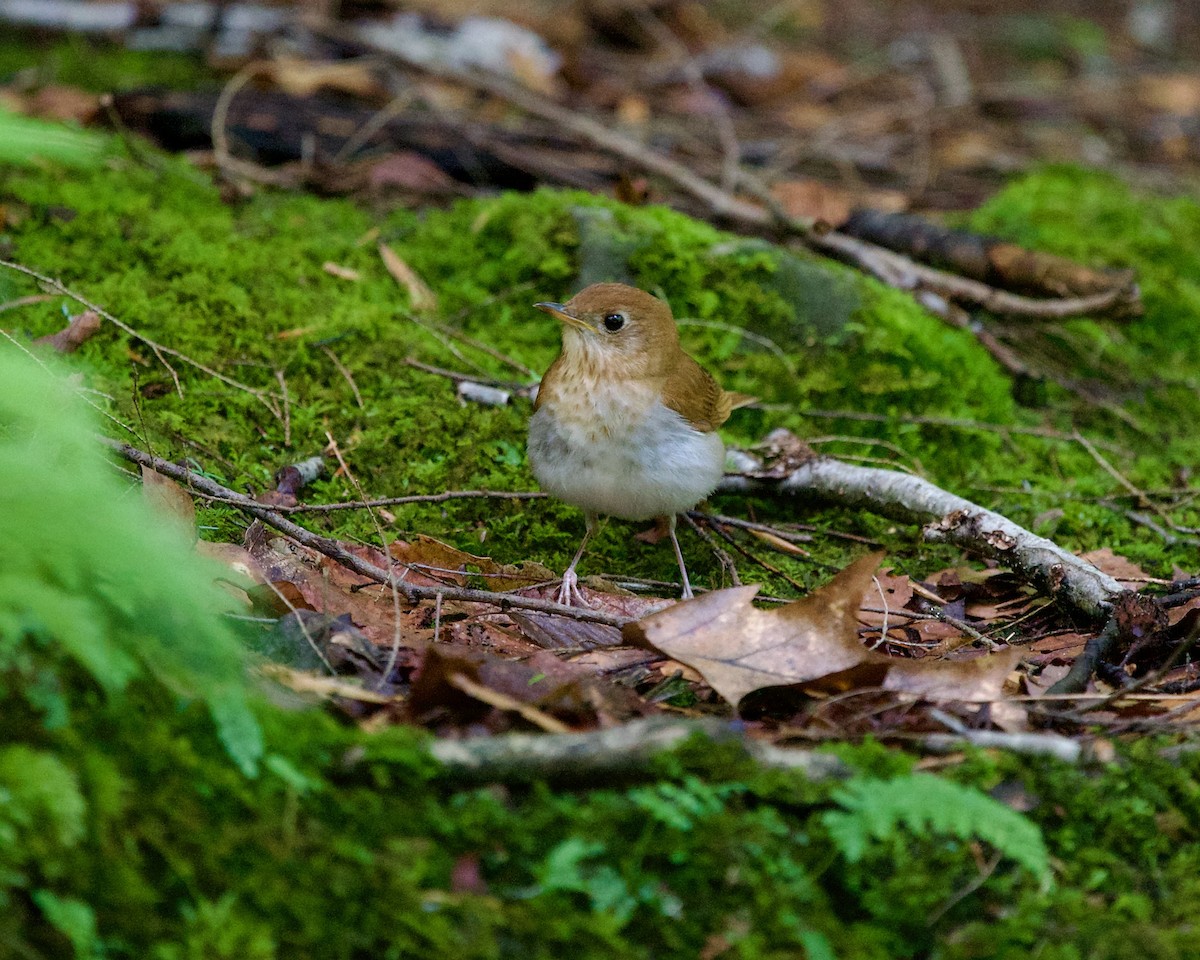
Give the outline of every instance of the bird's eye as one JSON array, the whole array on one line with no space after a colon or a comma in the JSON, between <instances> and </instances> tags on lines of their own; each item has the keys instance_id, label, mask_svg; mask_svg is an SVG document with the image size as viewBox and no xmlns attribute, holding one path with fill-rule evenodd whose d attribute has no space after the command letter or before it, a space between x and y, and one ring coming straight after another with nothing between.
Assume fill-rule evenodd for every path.
<instances>
[{"instance_id":1,"label":"bird's eye","mask_svg":"<svg viewBox=\"0 0 1200 960\"><path fill-rule=\"evenodd\" d=\"M618 332L624 325L626 321L626 316L622 313L609 313L604 317L603 322L606 330L613 333Z\"/></svg>"}]
</instances>

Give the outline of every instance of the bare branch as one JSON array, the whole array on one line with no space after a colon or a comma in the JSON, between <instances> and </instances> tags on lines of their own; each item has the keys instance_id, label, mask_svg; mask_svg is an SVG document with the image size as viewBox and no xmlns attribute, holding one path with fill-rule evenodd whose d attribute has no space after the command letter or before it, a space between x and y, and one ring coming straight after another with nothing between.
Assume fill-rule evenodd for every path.
<instances>
[{"instance_id":1,"label":"bare branch","mask_svg":"<svg viewBox=\"0 0 1200 960\"><path fill-rule=\"evenodd\" d=\"M420 586L409 584L381 568L351 553L340 542L313 533L288 519L276 510L177 464L108 438L100 437L101 441L125 459L145 466L185 484L206 496L211 496L236 507L303 545L317 551L370 580L396 589L410 602L441 596L445 599L486 604L502 609L524 609L617 627L627 622L625 618L593 609L570 607L549 601L512 594L447 586Z\"/></svg>"},{"instance_id":2,"label":"bare branch","mask_svg":"<svg viewBox=\"0 0 1200 960\"><path fill-rule=\"evenodd\" d=\"M1058 597L1093 619L1107 615L1114 597L1124 591L1119 582L1056 544L1025 529L1001 515L944 490L923 478L890 470L856 466L836 460L814 457L794 467L782 477L768 477L745 474L727 475L716 492L729 493L807 496L835 501L840 505L860 508L904 522L924 524L923 537L930 542L951 542L989 557L1020 574L1051 595Z\"/></svg>"}]
</instances>

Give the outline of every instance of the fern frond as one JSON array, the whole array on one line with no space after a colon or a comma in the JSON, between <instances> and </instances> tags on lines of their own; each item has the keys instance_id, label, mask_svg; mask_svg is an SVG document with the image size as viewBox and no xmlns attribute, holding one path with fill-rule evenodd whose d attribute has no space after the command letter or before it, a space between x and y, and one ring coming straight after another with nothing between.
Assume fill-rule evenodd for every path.
<instances>
[{"instance_id":1,"label":"fern frond","mask_svg":"<svg viewBox=\"0 0 1200 960\"><path fill-rule=\"evenodd\" d=\"M887 780L863 777L851 780L832 796L843 809L824 813L823 821L840 853L853 863L865 857L871 840L887 840L903 828L919 837L948 836L964 841L981 840L1030 871L1046 888L1052 885L1049 856L1040 830L1033 822L982 792L931 775L919 773Z\"/></svg>"},{"instance_id":2,"label":"fern frond","mask_svg":"<svg viewBox=\"0 0 1200 960\"><path fill-rule=\"evenodd\" d=\"M249 703L242 648L220 615L230 600L213 582L217 569L203 562L173 527L158 520L116 480L92 434L94 426L76 395L32 359L0 342L0 542L4 550L0 578L0 672L10 667L21 637L37 637L68 654L109 694L122 690L137 676L150 675L177 694L206 701L228 753L247 774L254 773L263 752L262 733Z\"/></svg>"}]
</instances>

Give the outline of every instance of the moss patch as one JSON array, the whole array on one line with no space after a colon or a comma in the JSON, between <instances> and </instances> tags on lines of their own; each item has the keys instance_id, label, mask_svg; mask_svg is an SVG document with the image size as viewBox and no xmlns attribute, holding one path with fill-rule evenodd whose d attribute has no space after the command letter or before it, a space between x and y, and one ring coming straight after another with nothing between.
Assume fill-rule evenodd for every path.
<instances>
[{"instance_id":1,"label":"moss patch","mask_svg":"<svg viewBox=\"0 0 1200 960\"><path fill-rule=\"evenodd\" d=\"M1113 546L1162 571L1187 556L1093 498L1116 491L1114 481L1076 444L950 427L805 418L809 407L898 416L921 415L1070 429L1073 404L1063 397L1036 413L1017 407L1009 382L968 334L944 326L900 294L824 261L728 235L663 208L631 209L584 194L551 191L464 202L447 210L375 212L344 201L263 192L238 205L225 204L207 178L181 161L164 159L151 170L123 157L90 174L6 171L0 185L12 222L5 238L16 260L59 276L146 334L261 390L289 392L287 423L247 395L176 363L185 395L148 350L109 328L81 351L98 387L113 397L113 415L136 427L159 452L188 458L237 488L263 488L276 468L320 449L332 433L369 496L463 488L528 489L534 485L523 456L525 402L500 409L459 405L449 382L407 367L406 357L508 379L520 376L492 357L417 323L374 250L375 229L438 293L440 314L429 319L486 342L535 370L545 369L557 349L557 329L528 305L537 298L568 296L585 277L624 276L669 299L682 321L685 344L732 388L756 394L773 407L770 411L740 411L729 425L728 440L749 443L773 426L786 425L802 433L862 437L862 442L827 441L822 450L897 457L875 441L895 445L934 479L1028 523L1050 506L1059 507L1052 532L1071 547ZM1194 222L1196 204L1137 197L1110 183L1091 192L1119 205L1122 231L1147 222L1151 238L1103 248L1110 233L1093 224L1113 215L1099 200L1071 206L1072 223L1049 201L1061 233L1091 237L1091 247L1061 249L1092 261L1128 263L1143 273L1149 311L1129 328L1077 321L1114 339L1125 362L1158 369L1165 403L1191 375L1185 336L1157 337L1162 323L1174 330L1196 314L1182 257L1159 263L1170 224ZM576 511L549 503L522 505L493 500L399 510L396 531L419 530L510 561L532 557L552 565L565 563L581 527ZM979 215L979 226L1013 223L1010 231L1029 243L1039 196L1062 197L1069 175L1053 171L1013 187ZM599 539L591 568L655 577L671 576L670 551L629 547L627 526L610 523ZM1145 486L1161 485L1195 453L1192 419L1122 468ZM938 562L883 522L835 513L814 513L813 520L882 537L903 563ZM62 325L60 302L12 315L23 333L42 334ZM337 536L373 536L366 519L341 514L313 522ZM215 536L235 536L239 518L217 508L203 517ZM1146 448L1124 428L1093 419L1092 435ZM311 496L338 500L355 494L341 479L319 482ZM848 554L835 540L816 544L820 564L841 564ZM0 299L29 292L26 280L0 273ZM363 280L349 283L323 271L326 260L359 270ZM704 551L692 549L702 583L717 573ZM348 368L364 402L361 408L329 352ZM794 576L809 577L812 565L783 562ZM759 505L767 516L790 508Z\"/></svg>"}]
</instances>

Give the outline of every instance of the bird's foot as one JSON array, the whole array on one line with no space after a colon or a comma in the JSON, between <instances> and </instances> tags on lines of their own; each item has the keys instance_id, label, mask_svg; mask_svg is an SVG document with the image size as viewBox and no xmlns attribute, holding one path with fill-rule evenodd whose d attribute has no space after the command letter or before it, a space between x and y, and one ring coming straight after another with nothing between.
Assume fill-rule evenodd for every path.
<instances>
[{"instance_id":1,"label":"bird's foot","mask_svg":"<svg viewBox=\"0 0 1200 960\"><path fill-rule=\"evenodd\" d=\"M689 584L685 584L680 597L681 600L689 600L694 599L694 594Z\"/></svg>"},{"instance_id":2,"label":"bird's foot","mask_svg":"<svg viewBox=\"0 0 1200 960\"><path fill-rule=\"evenodd\" d=\"M579 589L578 584L578 577L574 569L568 569L563 575L556 599L559 604L570 606L574 605L591 608L591 604Z\"/></svg>"}]
</instances>

